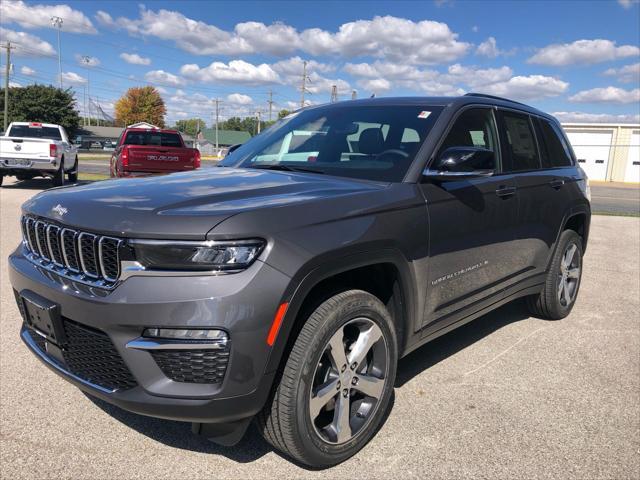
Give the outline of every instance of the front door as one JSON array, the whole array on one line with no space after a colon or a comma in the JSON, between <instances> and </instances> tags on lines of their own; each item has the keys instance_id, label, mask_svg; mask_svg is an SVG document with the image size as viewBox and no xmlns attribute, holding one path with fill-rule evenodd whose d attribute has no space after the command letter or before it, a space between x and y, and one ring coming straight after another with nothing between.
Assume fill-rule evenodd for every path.
<instances>
[{"instance_id":1,"label":"front door","mask_svg":"<svg viewBox=\"0 0 640 480\"><path fill-rule=\"evenodd\" d=\"M429 234L429 258L423 326L428 326L424 334L435 331L456 320L459 313L464 309L499 294L505 281L513 272L512 259L519 254L513 247L517 214L517 192L513 175L502 173L499 143L493 110L489 108L474 107L464 111L458 116L435 157L439 157L447 148L465 146L483 147L495 152L497 167L494 176L453 181L427 181L421 184L427 204L430 229Z\"/></svg>"}]
</instances>

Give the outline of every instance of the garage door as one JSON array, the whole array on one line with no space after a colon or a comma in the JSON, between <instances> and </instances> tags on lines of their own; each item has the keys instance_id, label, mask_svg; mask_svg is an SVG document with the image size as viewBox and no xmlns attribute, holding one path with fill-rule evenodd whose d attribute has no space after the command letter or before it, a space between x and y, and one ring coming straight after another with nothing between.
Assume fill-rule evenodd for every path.
<instances>
[{"instance_id":1,"label":"garage door","mask_svg":"<svg viewBox=\"0 0 640 480\"><path fill-rule=\"evenodd\" d=\"M634 131L631 136L630 146L629 151L625 173L624 181L629 182L640 183L640 131Z\"/></svg>"},{"instance_id":2,"label":"garage door","mask_svg":"<svg viewBox=\"0 0 640 480\"><path fill-rule=\"evenodd\" d=\"M566 132L574 150L580 166L584 169L590 179L595 180L606 180L606 176L610 150L612 146L613 131L575 131L567 130Z\"/></svg>"}]
</instances>

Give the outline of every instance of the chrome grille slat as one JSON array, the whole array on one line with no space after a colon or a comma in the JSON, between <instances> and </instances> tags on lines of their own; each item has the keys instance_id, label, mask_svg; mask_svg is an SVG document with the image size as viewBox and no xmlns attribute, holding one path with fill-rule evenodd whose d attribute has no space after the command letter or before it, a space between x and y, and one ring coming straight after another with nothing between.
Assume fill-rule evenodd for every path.
<instances>
[{"instance_id":1,"label":"chrome grille slat","mask_svg":"<svg viewBox=\"0 0 640 480\"><path fill-rule=\"evenodd\" d=\"M27 252L26 257L36 264L63 277L101 288L113 288L120 278L120 248L123 243L122 239L74 230L55 223L34 218L30 216L24 216L21 220L21 227L23 235L23 247Z\"/></svg>"}]
</instances>

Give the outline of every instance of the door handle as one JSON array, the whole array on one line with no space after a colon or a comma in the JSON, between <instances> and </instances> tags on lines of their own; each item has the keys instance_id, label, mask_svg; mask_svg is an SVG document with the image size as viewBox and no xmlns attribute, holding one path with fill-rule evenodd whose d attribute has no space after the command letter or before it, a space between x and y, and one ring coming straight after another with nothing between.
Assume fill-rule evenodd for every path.
<instances>
[{"instance_id":1,"label":"door handle","mask_svg":"<svg viewBox=\"0 0 640 480\"><path fill-rule=\"evenodd\" d=\"M553 188L557 190L561 188L565 183L565 181L561 179L555 179L548 183Z\"/></svg>"},{"instance_id":2,"label":"door handle","mask_svg":"<svg viewBox=\"0 0 640 480\"><path fill-rule=\"evenodd\" d=\"M504 198L509 197L515 194L516 190L516 186L506 186L502 185L497 188L495 192L497 196Z\"/></svg>"}]
</instances>

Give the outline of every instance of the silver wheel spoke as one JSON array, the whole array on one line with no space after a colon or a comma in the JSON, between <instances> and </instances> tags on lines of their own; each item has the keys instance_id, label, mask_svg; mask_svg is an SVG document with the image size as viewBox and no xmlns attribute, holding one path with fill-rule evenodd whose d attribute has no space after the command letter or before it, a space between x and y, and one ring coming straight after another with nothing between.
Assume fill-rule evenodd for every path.
<instances>
[{"instance_id":1,"label":"silver wheel spoke","mask_svg":"<svg viewBox=\"0 0 640 480\"><path fill-rule=\"evenodd\" d=\"M564 263L566 268L569 269L573 260L574 255L577 250L577 248L575 245L571 245L567 250L565 254L565 259Z\"/></svg>"},{"instance_id":2,"label":"silver wheel spoke","mask_svg":"<svg viewBox=\"0 0 640 480\"><path fill-rule=\"evenodd\" d=\"M357 384L353 388L358 391L359 391L368 396L378 399L382 396L382 392L384 387L384 380L372 376L366 375L364 376L358 376Z\"/></svg>"},{"instance_id":3,"label":"silver wheel spoke","mask_svg":"<svg viewBox=\"0 0 640 480\"><path fill-rule=\"evenodd\" d=\"M347 364L347 359L343 341L344 333L342 328L337 332L336 332L329 342L330 349L329 354L336 370L340 372L342 366Z\"/></svg>"},{"instance_id":4,"label":"silver wheel spoke","mask_svg":"<svg viewBox=\"0 0 640 480\"><path fill-rule=\"evenodd\" d=\"M565 283L563 278L560 278L558 288L558 298L561 302L563 297L565 287Z\"/></svg>"},{"instance_id":5,"label":"silver wheel spoke","mask_svg":"<svg viewBox=\"0 0 640 480\"><path fill-rule=\"evenodd\" d=\"M576 279L579 278L580 270L579 266L574 268L570 268L567 273L568 278Z\"/></svg>"},{"instance_id":6,"label":"silver wheel spoke","mask_svg":"<svg viewBox=\"0 0 640 480\"><path fill-rule=\"evenodd\" d=\"M569 287L566 281L566 279L563 283L564 288L563 289L563 297L566 305L568 305L570 301Z\"/></svg>"},{"instance_id":7,"label":"silver wheel spoke","mask_svg":"<svg viewBox=\"0 0 640 480\"><path fill-rule=\"evenodd\" d=\"M310 410L313 416L317 416L322 409L324 407L340 392L337 388L338 384L338 380L333 380L335 381L330 381L323 385L319 387L310 401Z\"/></svg>"},{"instance_id":8,"label":"silver wheel spoke","mask_svg":"<svg viewBox=\"0 0 640 480\"><path fill-rule=\"evenodd\" d=\"M363 361L368 353L376 342L382 337L382 333L378 326L373 323L368 329L361 332L348 355L348 363L350 364L357 363L359 366Z\"/></svg>"},{"instance_id":9,"label":"silver wheel spoke","mask_svg":"<svg viewBox=\"0 0 640 480\"><path fill-rule=\"evenodd\" d=\"M347 441L351 437L350 416L350 397L346 396L340 395L336 404L335 413L334 411L333 429L335 430L337 442L340 443Z\"/></svg>"}]
</instances>

